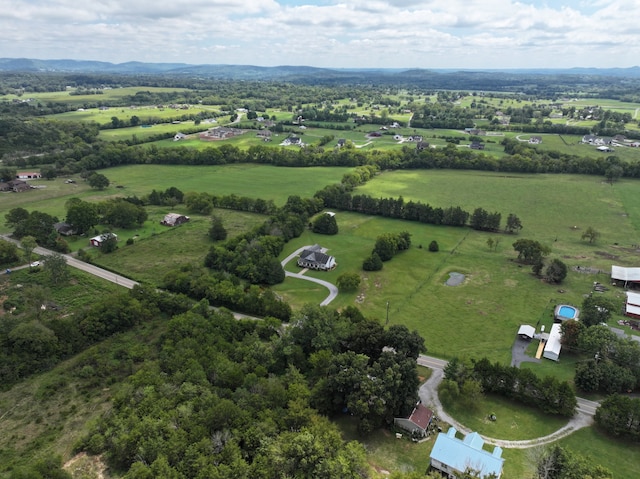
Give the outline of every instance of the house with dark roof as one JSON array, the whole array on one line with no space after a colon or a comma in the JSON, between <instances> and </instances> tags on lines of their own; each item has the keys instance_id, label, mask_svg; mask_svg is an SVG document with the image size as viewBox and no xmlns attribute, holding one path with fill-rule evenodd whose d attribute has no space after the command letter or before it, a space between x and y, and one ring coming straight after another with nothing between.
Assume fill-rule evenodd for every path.
<instances>
[{"instance_id":1,"label":"house with dark roof","mask_svg":"<svg viewBox=\"0 0 640 479\"><path fill-rule=\"evenodd\" d=\"M10 187L10 190L17 193L27 191L31 189L31 187L26 181L20 180L15 180L8 182L8 183Z\"/></svg>"},{"instance_id":2,"label":"house with dark roof","mask_svg":"<svg viewBox=\"0 0 640 479\"><path fill-rule=\"evenodd\" d=\"M477 471L478 477L482 479L490 477L500 478L503 470L504 460L501 456L503 450L496 445L492 453L483 449L484 441L477 432L472 432L461 440L456 437L457 430L452 426L446 433L442 432L438 434L430 455L430 463L431 467L445 474L447 478L453 479L468 469Z\"/></svg>"},{"instance_id":3,"label":"house with dark roof","mask_svg":"<svg viewBox=\"0 0 640 479\"><path fill-rule=\"evenodd\" d=\"M57 222L59 223L54 223L54 228L58 234L65 236L70 236L76 234L76 232L74 228L71 224L64 222Z\"/></svg>"},{"instance_id":4,"label":"house with dark roof","mask_svg":"<svg viewBox=\"0 0 640 479\"><path fill-rule=\"evenodd\" d=\"M474 141L470 144L470 148L472 149L479 150L484 150L485 146L484 142Z\"/></svg>"},{"instance_id":5,"label":"house with dark roof","mask_svg":"<svg viewBox=\"0 0 640 479\"><path fill-rule=\"evenodd\" d=\"M175 213L169 213L165 215L165 216L161 222L160 220L160 224L167 226L177 226L187 222L191 219L187 216Z\"/></svg>"},{"instance_id":6,"label":"house with dark roof","mask_svg":"<svg viewBox=\"0 0 640 479\"><path fill-rule=\"evenodd\" d=\"M430 425L434 415L433 411L421 404L417 404L410 415L405 418L394 418L394 425L410 433L414 437L426 437L429 425Z\"/></svg>"},{"instance_id":7,"label":"house with dark roof","mask_svg":"<svg viewBox=\"0 0 640 479\"><path fill-rule=\"evenodd\" d=\"M431 146L430 145L428 142L422 141L418 141L416 145L416 149L420 151L426 149L427 149Z\"/></svg>"},{"instance_id":8,"label":"house with dark roof","mask_svg":"<svg viewBox=\"0 0 640 479\"><path fill-rule=\"evenodd\" d=\"M300 255L297 262L298 266L311 269L326 271L330 270L336 267L337 264L334 257L326 254L324 249L317 244L307 249L303 250Z\"/></svg>"}]
</instances>

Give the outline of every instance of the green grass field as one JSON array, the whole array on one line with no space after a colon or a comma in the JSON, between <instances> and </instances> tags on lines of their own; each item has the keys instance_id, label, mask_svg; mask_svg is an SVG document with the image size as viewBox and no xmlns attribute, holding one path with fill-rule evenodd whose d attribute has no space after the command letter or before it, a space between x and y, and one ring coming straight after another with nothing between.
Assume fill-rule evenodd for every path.
<instances>
[{"instance_id":1,"label":"green grass field","mask_svg":"<svg viewBox=\"0 0 640 479\"><path fill-rule=\"evenodd\" d=\"M175 186L185 193L194 191L222 195L232 194L272 200L278 205L284 205L289 195L299 195L304 198L312 197L314 193L326 185L339 182L342 177L351 168L333 167L293 168L282 168L265 165L243 164L237 165L190 167L183 166L137 165L112 168L103 171L112 184L103 191L92 190L81 178L76 183L68 184L59 178L52 181L42 180L34 180L31 184L43 187L23 193L0 193L0 219L12 208L20 206L30 211L37 210L62 218L65 214L64 202L73 197L77 197L87 201L98 201L117 196L142 196L148 194L154 189L163 191L171 186ZM9 229L0 220L0 233L8 233Z\"/></svg>"},{"instance_id":2,"label":"green grass field","mask_svg":"<svg viewBox=\"0 0 640 479\"><path fill-rule=\"evenodd\" d=\"M547 415L536 409L518 404L498 396L487 395L479 401L473 410L456 403L446 408L447 412L472 431L481 431L482 435L495 439L512 440L520 440L533 439L549 435L567 424L567 419ZM488 417L493 413L498 420L492 422Z\"/></svg>"},{"instance_id":3,"label":"green grass field","mask_svg":"<svg viewBox=\"0 0 640 479\"><path fill-rule=\"evenodd\" d=\"M42 102L46 102L65 103L75 105L82 105L86 103L90 103L103 102L107 103L111 100L119 100L125 97L134 95L139 92L165 93L185 91L189 91L189 89L183 88L176 88L154 87L144 86L146 87L134 87L110 88L102 90L102 94L97 95L93 94L85 95L69 95L75 89L69 89L64 91L56 92L29 93L19 96L11 94L4 97L7 100L32 98L37 101Z\"/></svg>"},{"instance_id":4,"label":"green grass field","mask_svg":"<svg viewBox=\"0 0 640 479\"><path fill-rule=\"evenodd\" d=\"M95 248L90 248L93 263L117 271L125 272L132 279L159 287L165 274L185 264L203 265L204 257L213 243L208 237L208 231L210 227L210 217L191 215L189 222L178 227L172 228L160 225L159 222L169 210L156 207L156 211L151 217L144 228L126 231L117 231L119 242L119 250L107 255L103 254ZM223 220L229 238L236 236L264 222L265 217L257 214L220 209L216 209L213 213ZM134 245L126 245L126 239L135 236ZM86 246L87 238L83 238L81 246ZM170 211L178 211L174 208Z\"/></svg>"},{"instance_id":5,"label":"green grass field","mask_svg":"<svg viewBox=\"0 0 640 479\"><path fill-rule=\"evenodd\" d=\"M386 321L386 303L390 303L389 324L401 323L419 331L425 338L429 353L446 358L456 356L487 357L509 364L513 339L519 324L551 325L553 307L560 302L580 306L584 294L591 291L593 280L607 284L611 264L634 264L636 252L631 246L639 234L627 214L627 207L637 208L631 194L637 182L627 181L611 186L587 176L509 176L475 172L421 171L396 171L381 174L357 191L380 197L397 196L441 206L459 205L472 212L475 207L502 212L504 219L511 211L521 218L524 228L518 236L473 231L469 229L433 226L342 212L336 216L341 232L335 236L316 235L308 231L288 244L283 256L303 245L319 243L337 258L338 268L330 272L310 272L306 274L335 282L339 275L347 271L358 272L363 282L357 293L339 295L334 304L337 308L356 303L367 315ZM529 267L514 263L516 255L511 245L518 237L535 239L553 248L551 257L560 257L571 269L567 278L561 286L548 285L532 275ZM408 230L412 235L412 248L386 263L381 272L366 273L361 270L362 261L370 252L377 236L384 232ZM292 279L274 288L295 305L307 299L327 296L312 286L300 286ZM580 234L591 225L603 234L594 246L580 239ZM571 365L557 364L544 365L545 372L556 371L561 378L571 378ZM466 274L466 281L459 287L444 286L450 271ZM582 274L571 270L575 265L603 269L603 274ZM500 239L497 252L488 251L487 238ZM433 239L438 242L441 251L431 254L426 248ZM620 303L622 292L613 290L609 294ZM296 264L289 264L288 269L296 271Z\"/></svg>"}]
</instances>

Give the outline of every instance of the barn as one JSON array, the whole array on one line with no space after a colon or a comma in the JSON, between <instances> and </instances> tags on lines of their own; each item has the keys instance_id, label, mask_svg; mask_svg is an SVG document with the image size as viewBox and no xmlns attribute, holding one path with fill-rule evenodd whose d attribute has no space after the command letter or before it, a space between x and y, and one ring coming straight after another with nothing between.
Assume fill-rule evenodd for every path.
<instances>
[{"instance_id":1,"label":"barn","mask_svg":"<svg viewBox=\"0 0 640 479\"><path fill-rule=\"evenodd\" d=\"M627 287L628 283L640 283L640 268L636 267L631 268L619 266L612 265L611 270L611 280L616 281L624 282L624 287Z\"/></svg>"}]
</instances>

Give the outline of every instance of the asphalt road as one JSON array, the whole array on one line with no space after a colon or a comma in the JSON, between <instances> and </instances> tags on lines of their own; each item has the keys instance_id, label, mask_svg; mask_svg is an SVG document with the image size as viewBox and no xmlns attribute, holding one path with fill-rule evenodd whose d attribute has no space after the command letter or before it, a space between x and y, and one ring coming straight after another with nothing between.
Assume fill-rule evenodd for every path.
<instances>
[{"instance_id":1,"label":"asphalt road","mask_svg":"<svg viewBox=\"0 0 640 479\"><path fill-rule=\"evenodd\" d=\"M67 262L67 264L70 266L119 285L131 289L139 283L128 278L80 260L68 254L63 255ZM41 261L46 261L46 256L54 254L54 252L45 248L37 247L33 250L37 254L45 258ZM0 236L5 240L20 245L20 242L6 235Z\"/></svg>"}]
</instances>

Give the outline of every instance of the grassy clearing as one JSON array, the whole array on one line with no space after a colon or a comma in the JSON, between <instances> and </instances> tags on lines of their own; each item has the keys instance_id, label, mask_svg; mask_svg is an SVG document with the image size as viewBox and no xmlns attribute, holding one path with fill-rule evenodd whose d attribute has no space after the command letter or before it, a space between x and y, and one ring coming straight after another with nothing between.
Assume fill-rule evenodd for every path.
<instances>
[{"instance_id":1,"label":"grassy clearing","mask_svg":"<svg viewBox=\"0 0 640 479\"><path fill-rule=\"evenodd\" d=\"M93 263L117 271L121 271L137 281L159 286L166 273L182 265L189 264L202 265L206 254L213 243L208 237L208 230L210 226L210 217L192 216L189 222L178 227L171 228L159 225L159 221L153 221L152 231L146 230L135 230L137 236L133 245L125 245L127 236L119 236L119 247L117 251L107 255L101 253L95 248L91 249ZM212 213L221 218L230 237L236 236L264 222L265 216L249 213L217 209ZM154 216L158 218L163 217L165 213L161 211Z\"/></svg>"},{"instance_id":2,"label":"grassy clearing","mask_svg":"<svg viewBox=\"0 0 640 479\"><path fill-rule=\"evenodd\" d=\"M139 107L114 107L104 110L96 108L79 109L79 110L45 116L44 118L61 121L95 122L102 125L111 123L114 116L122 120L127 120L136 115L140 119L140 124L155 123L159 121L172 119L182 117L186 115L196 115L204 112L213 116L219 112L218 108L201 106L182 108L158 108L155 106L147 106Z\"/></svg>"},{"instance_id":3,"label":"grassy clearing","mask_svg":"<svg viewBox=\"0 0 640 479\"><path fill-rule=\"evenodd\" d=\"M175 134L182 131L187 128L191 130L196 126L194 121L183 121L179 124L167 123L156 124L143 127L141 126L105 130L101 130L99 134L100 139L108 141L117 141L130 140L134 138L140 140L144 140L155 135L167 133ZM204 131L211 127L211 124L201 124L197 127ZM174 141L174 146L178 145Z\"/></svg>"},{"instance_id":4,"label":"grassy clearing","mask_svg":"<svg viewBox=\"0 0 640 479\"><path fill-rule=\"evenodd\" d=\"M447 412L473 431L480 431L482 435L493 438L507 440L521 440L538 438L553 433L568 423L566 418L556 417L547 415L536 409L512 402L502 397L487 394L482 400L478 401L477 406L474 410L463 407L460 403L455 403L446 408ZM497 421L492 421L487 418L493 413L497 416Z\"/></svg>"},{"instance_id":5,"label":"grassy clearing","mask_svg":"<svg viewBox=\"0 0 640 479\"><path fill-rule=\"evenodd\" d=\"M351 417L344 416L334 420L342 431L343 437L346 441L356 440L363 444L367 452L368 461L372 469L371 473L373 478L380 479L388 476L389 472L398 471L408 472L412 471L425 472L429 465L429 455L433 446L434 438L421 443L415 443L404 437L398 440L390 430L377 430L365 437L358 434L356 428L356 424Z\"/></svg>"},{"instance_id":6,"label":"grassy clearing","mask_svg":"<svg viewBox=\"0 0 640 479\"><path fill-rule=\"evenodd\" d=\"M639 449L637 444L631 444L599 433L595 427L591 427L579 430L567 437L560 440L560 445L569 449L583 456L593 463L600 464L613 472L616 479L637 479L640 468L640 454L638 454Z\"/></svg>"},{"instance_id":7,"label":"grassy clearing","mask_svg":"<svg viewBox=\"0 0 640 479\"><path fill-rule=\"evenodd\" d=\"M143 87L133 87L111 88L102 90L102 94L96 95L71 95L70 93L75 90L67 90L59 92L43 92L39 93L31 92L19 97L13 94L7 95L4 98L10 101L14 99L25 98L32 98L41 102L50 102L74 104L82 105L86 103L95 103L100 102L107 103L111 100L119 100L125 97L134 95L139 92L165 93L185 91L190 91L190 89L182 88L152 87L145 86Z\"/></svg>"}]
</instances>

